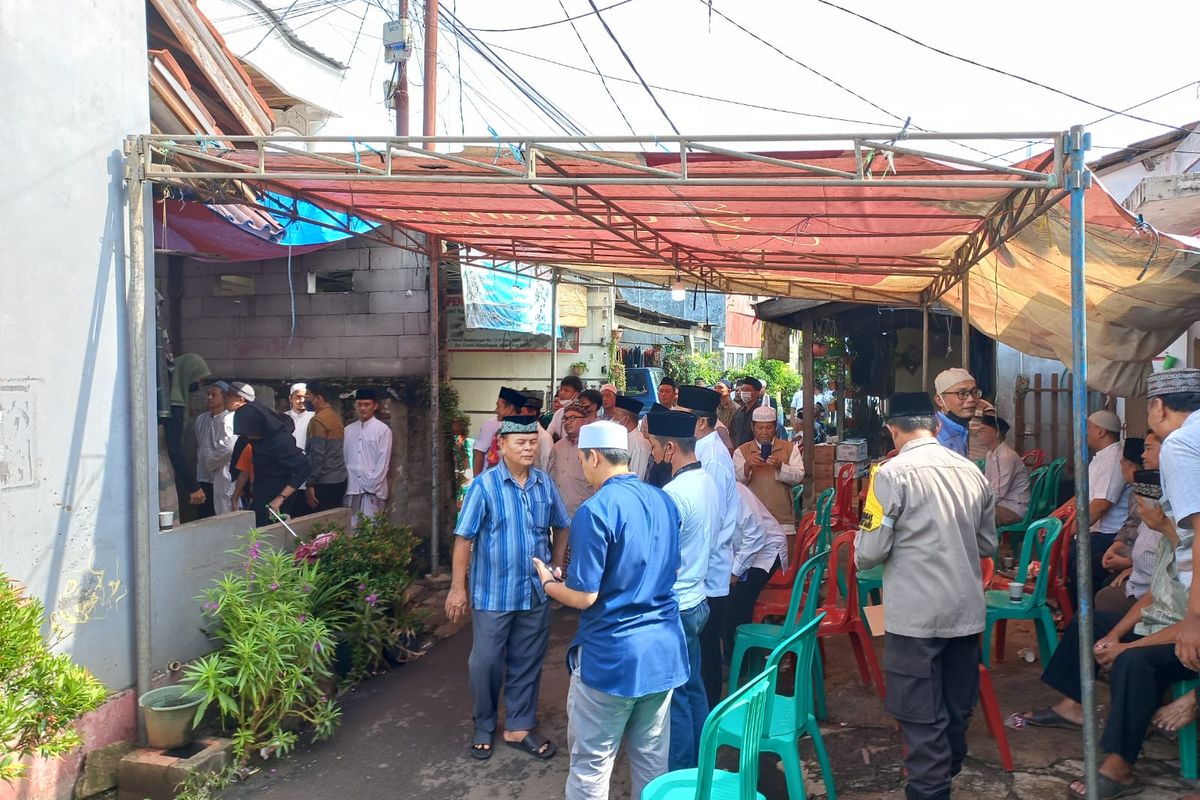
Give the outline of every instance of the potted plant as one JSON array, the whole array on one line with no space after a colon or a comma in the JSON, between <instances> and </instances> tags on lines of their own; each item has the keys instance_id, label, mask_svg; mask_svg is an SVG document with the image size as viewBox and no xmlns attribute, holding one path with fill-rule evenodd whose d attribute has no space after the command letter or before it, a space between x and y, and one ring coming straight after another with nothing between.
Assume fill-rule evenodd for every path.
<instances>
[{"instance_id":1,"label":"potted plant","mask_svg":"<svg viewBox=\"0 0 1200 800\"><path fill-rule=\"evenodd\" d=\"M571 374L577 376L583 376L587 368L587 363L583 361L579 361L577 362L573 362L569 367Z\"/></svg>"},{"instance_id":2,"label":"potted plant","mask_svg":"<svg viewBox=\"0 0 1200 800\"><path fill-rule=\"evenodd\" d=\"M53 653L41 634L44 610L40 600L26 596L0 571L0 640L3 644L3 654L0 658L0 782L10 782L23 778L26 768L25 757L36 755L47 759L63 755L82 743L74 722L79 716L100 706L106 698L106 689L88 670L73 663L68 655Z\"/></svg>"}]
</instances>

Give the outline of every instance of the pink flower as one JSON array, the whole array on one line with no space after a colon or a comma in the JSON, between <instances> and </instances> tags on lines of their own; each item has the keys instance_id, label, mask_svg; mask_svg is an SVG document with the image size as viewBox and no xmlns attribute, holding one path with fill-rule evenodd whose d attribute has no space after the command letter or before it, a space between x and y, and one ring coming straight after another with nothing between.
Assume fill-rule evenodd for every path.
<instances>
[{"instance_id":1,"label":"pink flower","mask_svg":"<svg viewBox=\"0 0 1200 800\"><path fill-rule=\"evenodd\" d=\"M373 594L368 594L365 599L366 602L369 606L373 606L377 603L378 599L377 595Z\"/></svg>"},{"instance_id":2,"label":"pink flower","mask_svg":"<svg viewBox=\"0 0 1200 800\"><path fill-rule=\"evenodd\" d=\"M279 584L274 582L269 587L271 591L277 591L279 588Z\"/></svg>"}]
</instances>

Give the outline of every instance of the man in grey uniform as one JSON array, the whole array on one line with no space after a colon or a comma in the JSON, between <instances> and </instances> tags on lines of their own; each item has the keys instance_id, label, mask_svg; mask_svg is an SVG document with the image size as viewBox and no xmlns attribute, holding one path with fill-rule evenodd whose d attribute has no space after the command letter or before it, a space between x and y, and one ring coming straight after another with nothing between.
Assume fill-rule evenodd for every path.
<instances>
[{"instance_id":1,"label":"man in grey uniform","mask_svg":"<svg viewBox=\"0 0 1200 800\"><path fill-rule=\"evenodd\" d=\"M909 800L943 800L951 797L951 780L960 770L967 751L966 732L978 695L979 635L984 628L985 610L980 559L992 554L997 544L993 494L982 472L971 461L938 443L936 410L926 393L902 393L891 396L886 424L899 454L874 470L857 538L855 558L859 570L883 564L886 599L884 606L886 710L900 722L906 753L907 782L906 795Z\"/></svg>"}]
</instances>

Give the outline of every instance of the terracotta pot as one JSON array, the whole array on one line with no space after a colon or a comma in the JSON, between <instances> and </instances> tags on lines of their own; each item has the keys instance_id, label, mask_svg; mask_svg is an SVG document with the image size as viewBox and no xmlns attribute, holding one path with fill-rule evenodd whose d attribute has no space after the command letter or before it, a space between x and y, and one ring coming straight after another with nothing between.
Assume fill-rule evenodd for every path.
<instances>
[{"instance_id":1,"label":"terracotta pot","mask_svg":"<svg viewBox=\"0 0 1200 800\"><path fill-rule=\"evenodd\" d=\"M814 357L823 357L827 355L828 351L827 345L820 343L814 343L812 348Z\"/></svg>"}]
</instances>

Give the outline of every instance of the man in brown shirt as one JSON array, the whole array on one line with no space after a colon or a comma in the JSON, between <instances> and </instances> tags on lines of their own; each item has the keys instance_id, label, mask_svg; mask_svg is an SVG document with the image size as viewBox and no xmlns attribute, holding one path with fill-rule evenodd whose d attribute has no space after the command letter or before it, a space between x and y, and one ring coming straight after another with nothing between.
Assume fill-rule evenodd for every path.
<instances>
[{"instance_id":1,"label":"man in brown shirt","mask_svg":"<svg viewBox=\"0 0 1200 800\"><path fill-rule=\"evenodd\" d=\"M804 479L804 472L802 448L776 437L776 417L774 408L759 406L752 411L752 428L754 439L734 449L733 460L735 476L738 482L745 484L789 533L794 532L795 521L791 487Z\"/></svg>"}]
</instances>

